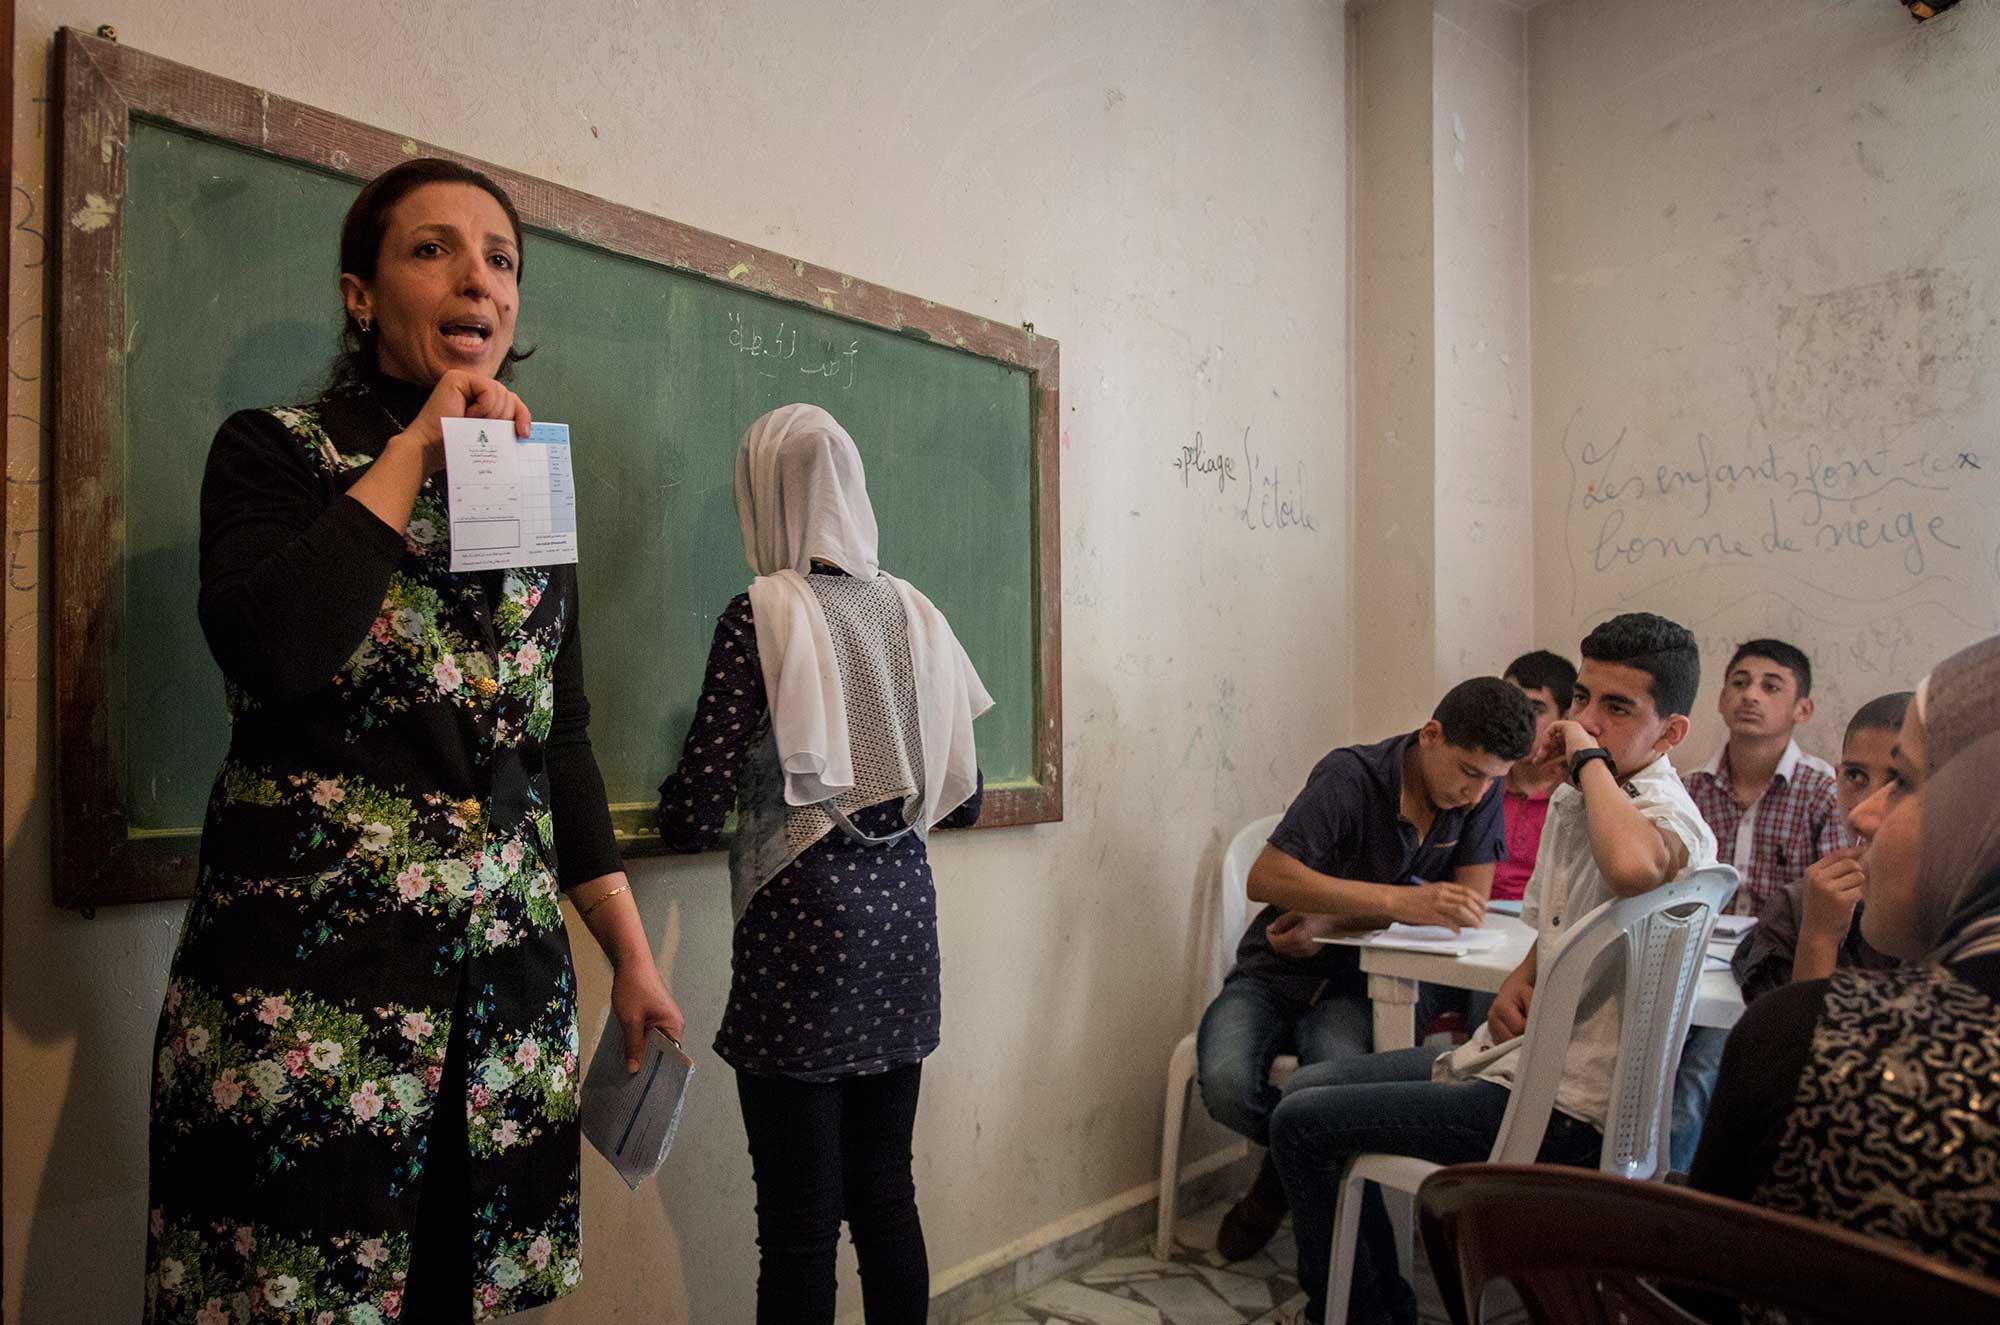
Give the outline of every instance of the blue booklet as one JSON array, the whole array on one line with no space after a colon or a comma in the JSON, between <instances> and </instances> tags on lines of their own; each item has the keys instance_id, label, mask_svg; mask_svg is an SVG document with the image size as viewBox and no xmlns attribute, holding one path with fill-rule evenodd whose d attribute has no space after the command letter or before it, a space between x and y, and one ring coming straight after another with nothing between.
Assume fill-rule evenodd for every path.
<instances>
[{"instance_id":1,"label":"blue booklet","mask_svg":"<svg viewBox=\"0 0 2000 1325\"><path fill-rule=\"evenodd\" d=\"M580 1120L584 1134L632 1189L655 1174L670 1151L695 1064L676 1042L657 1029L648 1029L638 1072L627 1073L622 1028L609 1014L582 1086Z\"/></svg>"}]
</instances>

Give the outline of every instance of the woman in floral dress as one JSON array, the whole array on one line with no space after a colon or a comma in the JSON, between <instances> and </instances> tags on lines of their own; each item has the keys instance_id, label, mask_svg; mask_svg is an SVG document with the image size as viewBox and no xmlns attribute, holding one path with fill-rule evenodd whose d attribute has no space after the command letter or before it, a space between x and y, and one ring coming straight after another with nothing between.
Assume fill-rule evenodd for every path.
<instances>
[{"instance_id":1,"label":"woman in floral dress","mask_svg":"<svg viewBox=\"0 0 2000 1325\"><path fill-rule=\"evenodd\" d=\"M472 415L526 433L529 411L498 379L511 369L522 260L521 227L508 197L490 179L445 161L403 163L364 188L342 227L340 284L348 318L333 387L311 405L237 413L214 440L202 491L200 620L227 685L233 736L205 816L199 879L166 991L154 1058L146 1320L166 1325L354 1325L487 1319L546 1302L576 1286L580 1275L577 1000L560 897L567 893L614 965L613 1004L633 1053L650 1025L678 1036L682 1018L655 967L621 864L589 739L573 566L451 573L440 419Z\"/></svg>"}]
</instances>

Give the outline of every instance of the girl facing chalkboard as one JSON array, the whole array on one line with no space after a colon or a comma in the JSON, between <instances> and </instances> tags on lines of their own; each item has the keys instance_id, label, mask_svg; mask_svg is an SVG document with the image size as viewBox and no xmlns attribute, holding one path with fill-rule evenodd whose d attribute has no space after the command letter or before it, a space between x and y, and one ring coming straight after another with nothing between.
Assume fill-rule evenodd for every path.
<instances>
[{"instance_id":1,"label":"girl facing chalkboard","mask_svg":"<svg viewBox=\"0 0 2000 1325\"><path fill-rule=\"evenodd\" d=\"M347 317L332 387L307 405L238 412L222 425L209 454L201 501L201 624L228 686L232 739L204 820L199 881L170 973L154 1054L146 1320L190 1325L258 1320L451 1322L498 1317L566 1294L581 1277L576 992L560 896L570 896L615 967L612 1001L632 1053L652 1025L677 1036L683 1020L654 965L623 871L589 738L573 566L452 573L441 418L509 419L525 437L530 412L506 386L523 268L522 229L509 197L486 176L440 159L403 162L364 187L344 220L339 261Z\"/></svg>"},{"instance_id":2,"label":"girl facing chalkboard","mask_svg":"<svg viewBox=\"0 0 2000 1325\"><path fill-rule=\"evenodd\" d=\"M856 443L824 409L797 403L762 416L747 431L737 457L735 496L746 556L757 578L723 610L680 764L662 786L657 825L668 848L689 853L714 848L733 805L739 814L729 860L735 916L731 994L714 1048L735 1070L757 1188L759 1325L816 1325L834 1320L836 1248L843 1218L852 1229L869 1325L918 1325L927 1315L929 1268L913 1185L911 1142L923 1059L938 1046L940 997L935 894L925 846L931 828L971 825L982 795L971 724L993 703L944 617L920 591L878 568L876 524Z\"/></svg>"}]
</instances>

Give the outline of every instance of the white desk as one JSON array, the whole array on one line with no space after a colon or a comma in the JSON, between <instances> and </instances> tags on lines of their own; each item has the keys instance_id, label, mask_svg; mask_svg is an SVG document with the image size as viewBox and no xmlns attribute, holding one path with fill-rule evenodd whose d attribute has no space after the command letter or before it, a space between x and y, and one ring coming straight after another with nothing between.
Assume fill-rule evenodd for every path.
<instances>
[{"instance_id":1,"label":"white desk","mask_svg":"<svg viewBox=\"0 0 2000 1325\"><path fill-rule=\"evenodd\" d=\"M1489 911L1482 927L1502 933L1504 940L1497 948L1460 957L1369 947L1360 949L1360 967L1368 978L1368 993L1373 1007L1374 1047L1377 1051L1413 1047L1415 1040L1414 1014L1419 982L1496 993L1507 975L1521 962L1534 940L1535 931L1517 917ZM1692 1018L1694 1025L1725 1028L1733 1026L1744 1008L1741 992L1730 972L1705 961Z\"/></svg>"}]
</instances>

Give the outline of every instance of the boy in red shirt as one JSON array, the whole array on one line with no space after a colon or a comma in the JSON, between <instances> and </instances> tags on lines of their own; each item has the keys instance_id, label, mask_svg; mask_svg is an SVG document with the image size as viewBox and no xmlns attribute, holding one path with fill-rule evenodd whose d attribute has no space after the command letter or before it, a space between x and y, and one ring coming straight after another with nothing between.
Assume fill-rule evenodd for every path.
<instances>
[{"instance_id":1,"label":"boy in red shirt","mask_svg":"<svg viewBox=\"0 0 2000 1325\"><path fill-rule=\"evenodd\" d=\"M1491 901L1515 901L1521 899L1534 866L1550 796L1562 779L1547 769L1524 760L1515 763L1504 784L1503 813L1506 856L1496 863ZM1575 667L1560 655L1540 649L1515 658L1502 675L1528 698L1534 717L1538 743L1551 724L1567 716L1577 673Z\"/></svg>"}]
</instances>

